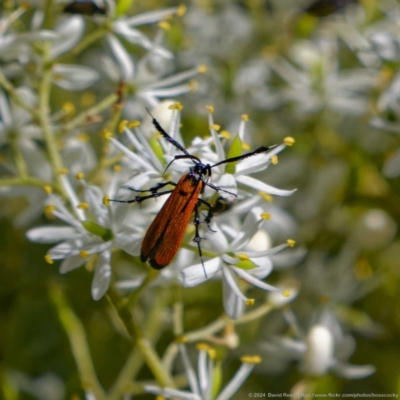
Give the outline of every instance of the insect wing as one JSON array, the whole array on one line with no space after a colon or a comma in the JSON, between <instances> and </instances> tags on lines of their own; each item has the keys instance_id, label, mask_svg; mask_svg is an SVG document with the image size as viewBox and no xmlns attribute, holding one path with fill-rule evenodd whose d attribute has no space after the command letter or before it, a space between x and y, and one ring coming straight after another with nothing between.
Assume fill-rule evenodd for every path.
<instances>
[{"instance_id":1,"label":"insect wing","mask_svg":"<svg viewBox=\"0 0 400 400\"><path fill-rule=\"evenodd\" d=\"M151 266L156 269L161 269L170 263L177 252L182 241L186 227L197 203L198 198L203 189L204 185L202 180L190 174L186 174L180 180L172 193L150 226L143 240L141 252L141 260L144 262L148 260Z\"/></svg>"}]
</instances>

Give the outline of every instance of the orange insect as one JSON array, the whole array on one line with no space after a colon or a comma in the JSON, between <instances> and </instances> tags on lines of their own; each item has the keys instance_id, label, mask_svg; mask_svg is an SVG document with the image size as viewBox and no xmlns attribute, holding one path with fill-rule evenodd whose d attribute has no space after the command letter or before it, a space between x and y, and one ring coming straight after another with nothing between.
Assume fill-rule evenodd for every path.
<instances>
[{"instance_id":1,"label":"orange insect","mask_svg":"<svg viewBox=\"0 0 400 400\"><path fill-rule=\"evenodd\" d=\"M204 267L200 243L199 226L201 222L198 209L201 204L207 205L209 211L204 221L208 226L214 215L225 210L233 204L220 196L216 203L212 205L200 197L207 185L218 192L220 191L228 193L236 197L235 194L220 188L209 182L212 172L212 168L225 163L235 162L266 151L276 146L267 147L263 146L251 152L235 157L229 158L212 165L202 163L199 158L188 153L186 149L171 137L159 124L152 115L152 122L155 127L167 141L184 153L183 155L178 155L168 164L166 170L176 159L191 159L195 165L177 183L171 182L163 182L147 190L128 189L137 192L148 192L152 194L145 196L137 196L131 200L110 200L117 202L126 203L141 202L150 198L155 198L167 194L172 194L165 203L150 226L143 240L141 250L141 258L142 262L148 261L151 266L156 269L162 269L170 263L176 254L182 241L186 227L194 211L194 223L196 231L193 241L197 244L201 261ZM158 190L168 185L174 185L175 189L159 192Z\"/></svg>"}]
</instances>

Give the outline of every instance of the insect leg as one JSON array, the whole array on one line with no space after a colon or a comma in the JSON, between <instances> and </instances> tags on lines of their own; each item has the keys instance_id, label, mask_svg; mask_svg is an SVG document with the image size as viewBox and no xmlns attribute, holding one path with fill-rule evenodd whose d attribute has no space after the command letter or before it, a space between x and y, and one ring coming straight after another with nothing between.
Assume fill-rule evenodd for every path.
<instances>
[{"instance_id":1,"label":"insect leg","mask_svg":"<svg viewBox=\"0 0 400 400\"><path fill-rule=\"evenodd\" d=\"M218 192L221 191L227 193L236 197L238 196L234 193L228 191L216 186L211 183L207 182L204 182L204 184L210 187Z\"/></svg>"},{"instance_id":2,"label":"insect leg","mask_svg":"<svg viewBox=\"0 0 400 400\"><path fill-rule=\"evenodd\" d=\"M199 216L198 205L197 202L194 210L195 214L194 220L195 230L195 236L193 240L197 245L199 254L203 268L203 269L206 279L208 279L204 264L202 252L200 243L202 239L200 236L199 231L200 220Z\"/></svg>"},{"instance_id":3,"label":"insect leg","mask_svg":"<svg viewBox=\"0 0 400 400\"><path fill-rule=\"evenodd\" d=\"M157 193L158 190L168 185L172 185L174 186L178 185L174 182L170 181L166 182L164 182L158 183L155 187L145 190L137 190L131 187L127 186L124 186L128 189L132 191L142 193L146 192Z\"/></svg>"},{"instance_id":4,"label":"insect leg","mask_svg":"<svg viewBox=\"0 0 400 400\"><path fill-rule=\"evenodd\" d=\"M174 189L172 190L170 190L158 193L158 192L151 193L150 195L144 196L135 196L135 198L130 200L123 200L113 199L109 199L109 201L123 203L132 203L136 202L140 204L142 202L145 200L152 198L158 198L158 197L163 195L172 193Z\"/></svg>"},{"instance_id":5,"label":"insect leg","mask_svg":"<svg viewBox=\"0 0 400 400\"><path fill-rule=\"evenodd\" d=\"M198 206L199 204L200 203L206 205L208 208L208 212L206 216L205 217L204 221L207 225L208 229L212 232L217 232L213 230L210 227L211 220L214 215L213 210L214 206L209 203L206 201L200 198L198 200Z\"/></svg>"}]
</instances>

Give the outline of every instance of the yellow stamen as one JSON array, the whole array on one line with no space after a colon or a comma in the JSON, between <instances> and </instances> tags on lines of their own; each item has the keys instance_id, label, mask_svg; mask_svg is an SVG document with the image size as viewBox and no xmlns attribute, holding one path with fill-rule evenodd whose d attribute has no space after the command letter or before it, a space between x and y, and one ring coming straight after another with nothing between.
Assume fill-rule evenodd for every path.
<instances>
[{"instance_id":1,"label":"yellow stamen","mask_svg":"<svg viewBox=\"0 0 400 400\"><path fill-rule=\"evenodd\" d=\"M49 195L50 194L54 191L53 190L51 186L49 185L45 185L43 188L44 192Z\"/></svg>"},{"instance_id":2,"label":"yellow stamen","mask_svg":"<svg viewBox=\"0 0 400 400\"><path fill-rule=\"evenodd\" d=\"M180 4L178 7L178 9L176 13L177 16L180 17L181 17L186 14L187 8L185 4Z\"/></svg>"},{"instance_id":3,"label":"yellow stamen","mask_svg":"<svg viewBox=\"0 0 400 400\"><path fill-rule=\"evenodd\" d=\"M249 256L243 253L239 253L241 254L237 254L237 258L238 258L242 261L248 261L250 260Z\"/></svg>"},{"instance_id":4,"label":"yellow stamen","mask_svg":"<svg viewBox=\"0 0 400 400\"><path fill-rule=\"evenodd\" d=\"M112 132L106 129L103 129L101 132L101 136L106 139L108 139L112 137L113 136Z\"/></svg>"},{"instance_id":5,"label":"yellow stamen","mask_svg":"<svg viewBox=\"0 0 400 400\"><path fill-rule=\"evenodd\" d=\"M71 116L75 114L75 107L73 103L69 102L66 102L62 104L62 107L65 113L69 116Z\"/></svg>"},{"instance_id":6,"label":"yellow stamen","mask_svg":"<svg viewBox=\"0 0 400 400\"><path fill-rule=\"evenodd\" d=\"M211 105L207 105L206 108L210 113L214 113L214 107Z\"/></svg>"},{"instance_id":7,"label":"yellow stamen","mask_svg":"<svg viewBox=\"0 0 400 400\"><path fill-rule=\"evenodd\" d=\"M279 156L275 155L271 157L271 161L273 165L277 165L278 163L278 157Z\"/></svg>"},{"instance_id":8,"label":"yellow stamen","mask_svg":"<svg viewBox=\"0 0 400 400\"><path fill-rule=\"evenodd\" d=\"M247 305L245 306L253 306L255 303L255 299L248 299L245 304Z\"/></svg>"},{"instance_id":9,"label":"yellow stamen","mask_svg":"<svg viewBox=\"0 0 400 400\"><path fill-rule=\"evenodd\" d=\"M216 350L212 348L209 348L208 350L208 354L211 359L215 359L216 357Z\"/></svg>"},{"instance_id":10,"label":"yellow stamen","mask_svg":"<svg viewBox=\"0 0 400 400\"><path fill-rule=\"evenodd\" d=\"M198 87L199 87L198 82L196 79L191 79L193 80L190 80L188 84L190 92L194 92L197 91Z\"/></svg>"},{"instance_id":11,"label":"yellow stamen","mask_svg":"<svg viewBox=\"0 0 400 400\"><path fill-rule=\"evenodd\" d=\"M46 254L44 258L47 263L50 264L54 264L54 261L49 254Z\"/></svg>"},{"instance_id":12,"label":"yellow stamen","mask_svg":"<svg viewBox=\"0 0 400 400\"><path fill-rule=\"evenodd\" d=\"M202 65L199 65L197 70L199 74L203 74L207 72L208 70L208 66L204 64L200 64Z\"/></svg>"},{"instance_id":13,"label":"yellow stamen","mask_svg":"<svg viewBox=\"0 0 400 400\"><path fill-rule=\"evenodd\" d=\"M273 197L269 194L264 192L259 192L259 194L263 199L269 203L271 203L273 201Z\"/></svg>"},{"instance_id":14,"label":"yellow stamen","mask_svg":"<svg viewBox=\"0 0 400 400\"><path fill-rule=\"evenodd\" d=\"M251 149L251 146L246 142L242 142L242 149L247 151Z\"/></svg>"},{"instance_id":15,"label":"yellow stamen","mask_svg":"<svg viewBox=\"0 0 400 400\"><path fill-rule=\"evenodd\" d=\"M89 208L89 204L84 202L80 203L77 207L77 208L85 210Z\"/></svg>"},{"instance_id":16,"label":"yellow stamen","mask_svg":"<svg viewBox=\"0 0 400 400\"><path fill-rule=\"evenodd\" d=\"M182 104L180 102L176 102L169 106L169 109L174 110L176 110L181 111L183 108Z\"/></svg>"},{"instance_id":17,"label":"yellow stamen","mask_svg":"<svg viewBox=\"0 0 400 400\"><path fill-rule=\"evenodd\" d=\"M224 130L223 129L220 133L221 136L227 139L231 139L231 135L228 131Z\"/></svg>"},{"instance_id":18,"label":"yellow stamen","mask_svg":"<svg viewBox=\"0 0 400 400\"><path fill-rule=\"evenodd\" d=\"M289 289L285 289L282 293L282 297L283 296L287 298L289 298L291 294Z\"/></svg>"},{"instance_id":19,"label":"yellow stamen","mask_svg":"<svg viewBox=\"0 0 400 400\"><path fill-rule=\"evenodd\" d=\"M256 355L252 356L243 356L241 357L241 361L244 363L254 364L261 363L262 361L261 357Z\"/></svg>"},{"instance_id":20,"label":"yellow stamen","mask_svg":"<svg viewBox=\"0 0 400 400\"><path fill-rule=\"evenodd\" d=\"M219 131L220 129L220 125L216 124L213 124L209 126L209 127L210 130L215 129L213 130Z\"/></svg>"},{"instance_id":21,"label":"yellow stamen","mask_svg":"<svg viewBox=\"0 0 400 400\"><path fill-rule=\"evenodd\" d=\"M102 200L103 205L108 206L109 206L110 202L109 196L107 195L105 195Z\"/></svg>"},{"instance_id":22,"label":"yellow stamen","mask_svg":"<svg viewBox=\"0 0 400 400\"><path fill-rule=\"evenodd\" d=\"M290 247L294 247L296 243L296 241L291 239L289 239L288 238L287 243Z\"/></svg>"},{"instance_id":23,"label":"yellow stamen","mask_svg":"<svg viewBox=\"0 0 400 400\"><path fill-rule=\"evenodd\" d=\"M133 129L131 128L135 128L139 126L140 126L140 122L136 120L133 120L128 123L128 128Z\"/></svg>"},{"instance_id":24,"label":"yellow stamen","mask_svg":"<svg viewBox=\"0 0 400 400\"><path fill-rule=\"evenodd\" d=\"M76 175L76 179L80 180L84 179L84 173L82 172L78 172Z\"/></svg>"},{"instance_id":25,"label":"yellow stamen","mask_svg":"<svg viewBox=\"0 0 400 400\"><path fill-rule=\"evenodd\" d=\"M122 169L121 165L117 164L116 163L113 167L114 172L120 172Z\"/></svg>"},{"instance_id":26,"label":"yellow stamen","mask_svg":"<svg viewBox=\"0 0 400 400\"><path fill-rule=\"evenodd\" d=\"M118 125L118 131L119 133L123 133L125 129L128 125L128 120L124 119L126 120L122 120Z\"/></svg>"},{"instance_id":27,"label":"yellow stamen","mask_svg":"<svg viewBox=\"0 0 400 400\"><path fill-rule=\"evenodd\" d=\"M263 213L260 214L260 217L265 220L270 220L271 218L271 214L263 212Z\"/></svg>"},{"instance_id":28,"label":"yellow stamen","mask_svg":"<svg viewBox=\"0 0 400 400\"><path fill-rule=\"evenodd\" d=\"M161 29L166 30L166 31L171 29L171 27L170 23L164 20L165 21L161 21L157 24Z\"/></svg>"},{"instance_id":29,"label":"yellow stamen","mask_svg":"<svg viewBox=\"0 0 400 400\"><path fill-rule=\"evenodd\" d=\"M90 257L89 256L89 252L85 250L81 250L79 254L79 257L84 258Z\"/></svg>"},{"instance_id":30,"label":"yellow stamen","mask_svg":"<svg viewBox=\"0 0 400 400\"><path fill-rule=\"evenodd\" d=\"M249 116L246 114L242 114L242 120L244 121L248 121L249 120Z\"/></svg>"},{"instance_id":31,"label":"yellow stamen","mask_svg":"<svg viewBox=\"0 0 400 400\"><path fill-rule=\"evenodd\" d=\"M178 343L185 343L189 340L188 339L187 337L183 335L183 336L178 337L174 340Z\"/></svg>"},{"instance_id":32,"label":"yellow stamen","mask_svg":"<svg viewBox=\"0 0 400 400\"><path fill-rule=\"evenodd\" d=\"M56 208L54 205L46 205L44 209L44 213L48 219L54 219L53 211L57 209Z\"/></svg>"},{"instance_id":33,"label":"yellow stamen","mask_svg":"<svg viewBox=\"0 0 400 400\"><path fill-rule=\"evenodd\" d=\"M211 348L210 347L207 343L201 342L196 345L197 350L201 351L204 350L202 351L207 351Z\"/></svg>"},{"instance_id":34,"label":"yellow stamen","mask_svg":"<svg viewBox=\"0 0 400 400\"><path fill-rule=\"evenodd\" d=\"M287 146L291 146L295 143L295 139L292 137L286 137L285 139L284 137L284 142Z\"/></svg>"}]
</instances>

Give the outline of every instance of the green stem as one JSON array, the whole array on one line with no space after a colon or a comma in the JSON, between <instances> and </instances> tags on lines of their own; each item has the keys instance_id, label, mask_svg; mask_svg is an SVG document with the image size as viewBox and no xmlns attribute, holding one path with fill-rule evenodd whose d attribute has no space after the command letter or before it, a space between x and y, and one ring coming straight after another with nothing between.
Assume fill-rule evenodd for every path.
<instances>
[{"instance_id":1,"label":"green stem","mask_svg":"<svg viewBox=\"0 0 400 400\"><path fill-rule=\"evenodd\" d=\"M117 400L121 398L124 393L130 392L128 389L143 365L144 357L138 348L134 348L129 356L114 385L109 394L109 400ZM163 319L161 313L165 308L165 304L166 300L163 294L156 296L156 297L149 312L145 314L149 315L148 316L145 323L145 327L143 330L145 335L149 340L154 341L158 338L163 326Z\"/></svg>"},{"instance_id":2,"label":"green stem","mask_svg":"<svg viewBox=\"0 0 400 400\"><path fill-rule=\"evenodd\" d=\"M2 86L4 90L8 93L11 99L19 106L23 109L36 117L38 116L37 111L34 107L31 106L22 99L18 94L15 88L10 81L8 81L6 77L4 75L0 69L0 86Z\"/></svg>"},{"instance_id":3,"label":"green stem","mask_svg":"<svg viewBox=\"0 0 400 400\"><path fill-rule=\"evenodd\" d=\"M104 28L99 28L93 31L89 34L71 51L74 56L78 55L80 53L88 47L93 43L104 36L108 29Z\"/></svg>"},{"instance_id":4,"label":"green stem","mask_svg":"<svg viewBox=\"0 0 400 400\"><path fill-rule=\"evenodd\" d=\"M97 104L82 112L78 115L65 124L62 130L62 133L66 133L90 121L91 117L97 115L109 107L116 102L118 98L117 94L113 93L105 98Z\"/></svg>"},{"instance_id":5,"label":"green stem","mask_svg":"<svg viewBox=\"0 0 400 400\"><path fill-rule=\"evenodd\" d=\"M149 269L148 275L139 287L138 289L132 292L127 301L126 306L128 309L132 309L133 307L140 295L148 286L159 274L159 271L153 269Z\"/></svg>"},{"instance_id":6,"label":"green stem","mask_svg":"<svg viewBox=\"0 0 400 400\"><path fill-rule=\"evenodd\" d=\"M159 385L163 387L174 387L174 383L172 378L164 369L160 359L150 342L147 338L145 338L138 324L135 320L130 310L123 301L113 287L110 287L108 294L109 299L116 309L127 330L135 344L143 356L148 366L152 372Z\"/></svg>"},{"instance_id":7,"label":"green stem","mask_svg":"<svg viewBox=\"0 0 400 400\"><path fill-rule=\"evenodd\" d=\"M85 331L81 323L69 306L61 290L57 287L54 286L50 288L50 297L58 313L59 319L65 330L71 345L71 349L78 369L83 389L90 389L94 394L97 400L106 400L106 395L97 378L90 354L89 348L87 343Z\"/></svg>"},{"instance_id":8,"label":"green stem","mask_svg":"<svg viewBox=\"0 0 400 400\"><path fill-rule=\"evenodd\" d=\"M0 179L0 187L15 186L33 186L42 188L45 186L51 186L51 184L47 182L45 182L39 179L31 177L20 177L16 178L12 178Z\"/></svg>"},{"instance_id":9,"label":"green stem","mask_svg":"<svg viewBox=\"0 0 400 400\"><path fill-rule=\"evenodd\" d=\"M43 136L46 146L50 162L56 176L63 168L63 163L57 147L56 140L51 128L50 116L50 96L52 80L52 72L49 54L49 49L50 43L44 43L43 48L43 73L39 89L39 122L42 129ZM61 181L58 189L63 193L63 187Z\"/></svg>"},{"instance_id":10,"label":"green stem","mask_svg":"<svg viewBox=\"0 0 400 400\"><path fill-rule=\"evenodd\" d=\"M11 132L8 136L11 149L14 156L15 164L17 168L18 173L21 178L25 178L28 177L28 169L20 148L18 144L18 140L17 133L15 132Z\"/></svg>"}]
</instances>

